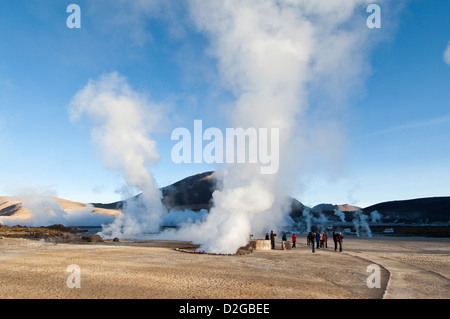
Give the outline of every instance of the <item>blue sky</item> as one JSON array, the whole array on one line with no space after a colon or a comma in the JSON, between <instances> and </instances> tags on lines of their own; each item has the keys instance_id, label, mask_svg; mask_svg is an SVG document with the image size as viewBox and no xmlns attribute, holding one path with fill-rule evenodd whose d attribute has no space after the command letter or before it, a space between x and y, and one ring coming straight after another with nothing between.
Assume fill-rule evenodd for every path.
<instances>
[{"instance_id":1,"label":"blue sky","mask_svg":"<svg viewBox=\"0 0 450 319\"><path fill-rule=\"evenodd\" d=\"M159 186L165 186L190 175L218 168L214 165L192 164L175 165L169 154L175 142L169 138L173 129L180 126L191 128L195 119L202 119L206 126L226 127L224 117L234 97L219 79L217 62L209 53L210 38L195 27L182 1L166 1L165 5L147 5L138 10L123 1L111 2L67 1L54 0L43 2L5 0L0 6L0 195L13 195L28 187L51 193L66 199L85 202L110 202L121 199L120 190L125 184L121 171L111 171L105 168L90 138L90 129L87 123L70 121L67 104L90 80L114 71L126 77L130 86L163 106L170 123L154 133L161 159L157 165L149 167ZM379 40L366 58L370 70L357 90L339 112L338 122L345 135L345 148L339 156L339 165L330 164L328 169L307 172L305 179L292 188L292 195L307 205L315 205L322 202L347 203L363 206L389 200L450 195L450 66L444 62L444 53L450 40L450 3L446 1L411 1L403 1L403 7L393 14L382 11L382 27L372 31ZM81 7L82 29L70 29L66 27L67 5L76 3ZM312 108L318 103L312 95L310 103Z\"/></svg>"}]
</instances>

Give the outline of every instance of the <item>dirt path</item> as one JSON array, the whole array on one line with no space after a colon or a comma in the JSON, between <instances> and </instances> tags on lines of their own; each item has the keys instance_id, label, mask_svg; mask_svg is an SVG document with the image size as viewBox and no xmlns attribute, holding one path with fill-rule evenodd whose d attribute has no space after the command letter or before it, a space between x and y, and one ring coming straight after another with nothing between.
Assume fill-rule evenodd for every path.
<instances>
[{"instance_id":1,"label":"dirt path","mask_svg":"<svg viewBox=\"0 0 450 319\"><path fill-rule=\"evenodd\" d=\"M388 282L384 296L385 299L430 298L450 298L450 241L446 240L441 241L431 239L413 240L402 238L395 239L378 239L375 246L372 239L362 239L356 242L353 242L351 247L346 252L346 254L366 259L386 269L389 273L389 277Z\"/></svg>"}]
</instances>

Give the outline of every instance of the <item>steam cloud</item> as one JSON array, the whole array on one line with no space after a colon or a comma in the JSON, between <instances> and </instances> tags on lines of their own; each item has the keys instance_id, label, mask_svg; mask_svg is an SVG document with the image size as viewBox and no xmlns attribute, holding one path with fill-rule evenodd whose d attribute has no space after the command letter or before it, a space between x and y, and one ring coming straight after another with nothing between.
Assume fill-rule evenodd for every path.
<instances>
[{"instance_id":1,"label":"steam cloud","mask_svg":"<svg viewBox=\"0 0 450 319\"><path fill-rule=\"evenodd\" d=\"M334 213L334 215L338 216L341 220L341 222L345 222L344 223L346 222L345 218L345 214L342 212L338 210L337 209Z\"/></svg>"},{"instance_id":2,"label":"steam cloud","mask_svg":"<svg viewBox=\"0 0 450 319\"><path fill-rule=\"evenodd\" d=\"M354 217L352 221L354 225L355 230L358 237L362 236L365 237L372 237L372 233L369 226L368 221L369 217L366 215L361 211L357 211L354 213Z\"/></svg>"},{"instance_id":3,"label":"steam cloud","mask_svg":"<svg viewBox=\"0 0 450 319\"><path fill-rule=\"evenodd\" d=\"M363 60L365 53L366 34L364 20L357 20L356 8L363 9L367 1L277 1L273 0L233 1L206 1L192 0L189 7L194 21L199 30L207 34L211 42L211 51L217 59L221 78L236 98L235 106L230 121L235 127L280 128L280 170L274 175L261 175L255 165L244 164L224 167L223 189L213 194L214 206L204 223L192 225L181 230L179 234L197 234L195 239L203 250L222 253L234 253L241 246L246 244L250 234L260 235L283 226L287 222L285 201L292 185L287 182L292 176L292 172L300 168L292 165L291 158L301 158L301 154L290 151L299 147L297 137L305 132L300 129L296 119L307 109L308 87L321 83L329 95L339 99L344 98L354 83L361 79L364 69ZM330 139L328 145L333 145Z\"/></svg>"},{"instance_id":4,"label":"steam cloud","mask_svg":"<svg viewBox=\"0 0 450 319\"><path fill-rule=\"evenodd\" d=\"M370 213L371 222L376 223L376 222L380 222L382 217L382 215L376 210Z\"/></svg>"},{"instance_id":5,"label":"steam cloud","mask_svg":"<svg viewBox=\"0 0 450 319\"><path fill-rule=\"evenodd\" d=\"M82 90L77 93L71 102L69 111L72 120L78 120L84 115L93 121L92 138L99 148L105 164L108 169L122 171L129 187L136 188L142 192L140 196L128 200L123 210L124 214L116 219L113 223L105 226L101 235L108 237L130 237L148 232L158 232L164 210L161 200L162 196L147 166L156 164L159 159L159 154L156 148L156 142L148 137L160 118L158 105L152 103L143 95L133 91L124 77L114 72L100 77L97 81L91 80Z\"/></svg>"}]
</instances>

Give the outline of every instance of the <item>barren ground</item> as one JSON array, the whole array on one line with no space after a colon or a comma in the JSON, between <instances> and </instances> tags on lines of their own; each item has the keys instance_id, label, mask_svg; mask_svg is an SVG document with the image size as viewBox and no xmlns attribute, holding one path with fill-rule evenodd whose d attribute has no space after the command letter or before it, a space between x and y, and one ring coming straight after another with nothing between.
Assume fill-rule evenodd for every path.
<instances>
[{"instance_id":1,"label":"barren ground","mask_svg":"<svg viewBox=\"0 0 450 319\"><path fill-rule=\"evenodd\" d=\"M319 249L314 254L298 235L297 249L285 250L256 251L250 254L227 256L185 253L174 250L192 245L187 242L163 241L84 243L75 244L61 243L57 244L36 240L17 238L0 238L0 298L72 298L83 299L102 298L201 299L292 299L317 298L321 299L340 298L360 299L375 298L418 298L423 299L450 298L450 241L446 239L392 238L345 238L343 253L335 252L333 248ZM370 274L366 269L371 263L381 266L381 288L368 288L367 279ZM70 274L66 266L77 264L81 270L81 288L68 288L66 282Z\"/></svg>"}]
</instances>

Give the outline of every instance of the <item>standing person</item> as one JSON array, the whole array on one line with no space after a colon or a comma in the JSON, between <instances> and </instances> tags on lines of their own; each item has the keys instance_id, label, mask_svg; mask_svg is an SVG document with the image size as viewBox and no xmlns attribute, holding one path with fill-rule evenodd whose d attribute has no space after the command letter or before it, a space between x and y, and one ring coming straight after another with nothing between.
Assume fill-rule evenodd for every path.
<instances>
[{"instance_id":1,"label":"standing person","mask_svg":"<svg viewBox=\"0 0 450 319\"><path fill-rule=\"evenodd\" d=\"M315 236L315 239L317 243L317 248L319 248L320 242L320 234L318 231Z\"/></svg>"},{"instance_id":2,"label":"standing person","mask_svg":"<svg viewBox=\"0 0 450 319\"><path fill-rule=\"evenodd\" d=\"M337 236L337 237L339 244L339 251L342 252L342 247L343 237L340 231Z\"/></svg>"},{"instance_id":3,"label":"standing person","mask_svg":"<svg viewBox=\"0 0 450 319\"><path fill-rule=\"evenodd\" d=\"M337 244L338 240L336 232L333 231L332 235L334 243L334 250L337 251Z\"/></svg>"},{"instance_id":4,"label":"standing person","mask_svg":"<svg viewBox=\"0 0 450 319\"><path fill-rule=\"evenodd\" d=\"M322 236L323 242L326 249L327 247L327 235L325 231Z\"/></svg>"},{"instance_id":5,"label":"standing person","mask_svg":"<svg viewBox=\"0 0 450 319\"><path fill-rule=\"evenodd\" d=\"M308 235L308 242L312 247L312 251L314 254L315 250L315 244L314 242L316 234L312 232L309 232Z\"/></svg>"},{"instance_id":6,"label":"standing person","mask_svg":"<svg viewBox=\"0 0 450 319\"><path fill-rule=\"evenodd\" d=\"M285 232L283 232L282 237L282 243L281 245L283 251L284 249L285 251L286 247L287 236Z\"/></svg>"},{"instance_id":7,"label":"standing person","mask_svg":"<svg viewBox=\"0 0 450 319\"><path fill-rule=\"evenodd\" d=\"M292 248L296 248L296 236L294 232L292 235L292 244L293 242Z\"/></svg>"},{"instance_id":8,"label":"standing person","mask_svg":"<svg viewBox=\"0 0 450 319\"><path fill-rule=\"evenodd\" d=\"M323 248L324 247L323 234L324 233L320 233L320 248Z\"/></svg>"},{"instance_id":9,"label":"standing person","mask_svg":"<svg viewBox=\"0 0 450 319\"><path fill-rule=\"evenodd\" d=\"M309 231L306 237L307 239L307 245L310 246L310 237L312 233L311 230L310 233Z\"/></svg>"},{"instance_id":10,"label":"standing person","mask_svg":"<svg viewBox=\"0 0 450 319\"><path fill-rule=\"evenodd\" d=\"M269 233L266 233L265 240L270 240L270 238Z\"/></svg>"},{"instance_id":11,"label":"standing person","mask_svg":"<svg viewBox=\"0 0 450 319\"><path fill-rule=\"evenodd\" d=\"M271 245L272 249L275 249L275 237L276 235L272 230L270 234Z\"/></svg>"}]
</instances>

